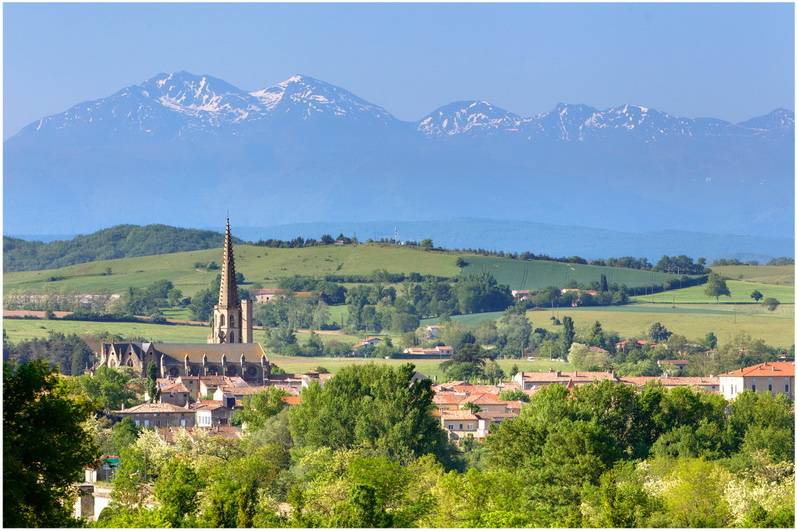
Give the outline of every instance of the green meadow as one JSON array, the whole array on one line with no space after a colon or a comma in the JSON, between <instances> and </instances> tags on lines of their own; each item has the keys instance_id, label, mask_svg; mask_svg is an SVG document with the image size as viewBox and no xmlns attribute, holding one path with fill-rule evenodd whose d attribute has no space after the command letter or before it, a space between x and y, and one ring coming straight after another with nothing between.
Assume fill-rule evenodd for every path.
<instances>
[{"instance_id":1,"label":"green meadow","mask_svg":"<svg viewBox=\"0 0 797 531\"><path fill-rule=\"evenodd\" d=\"M738 266L712 266L711 269L718 274L729 279L740 280L744 280L750 282L755 282L793 286L795 278L793 265L772 266L760 265L756 266L740 265Z\"/></svg>"},{"instance_id":2,"label":"green meadow","mask_svg":"<svg viewBox=\"0 0 797 531\"><path fill-rule=\"evenodd\" d=\"M551 286L564 287L572 281L586 284L599 281L602 274L607 276L608 283L624 284L629 287L636 287L657 284L676 276L663 273L624 268L563 263L550 261L526 261L495 257L472 256L465 258L467 265L464 269L463 273L474 273L489 272L501 283L509 285L513 289L537 289Z\"/></svg>"},{"instance_id":3,"label":"green meadow","mask_svg":"<svg viewBox=\"0 0 797 531\"><path fill-rule=\"evenodd\" d=\"M780 285L746 281L732 280L727 280L726 283L731 293L731 297L725 296L719 297L719 303L745 303L756 304L750 295L755 289L759 291L766 297L773 297L786 304L794 304L794 285ZM667 291L649 295L633 297L634 301L673 304L685 304L689 303L708 304L716 304L716 299L705 294L705 284L686 288Z\"/></svg>"},{"instance_id":4,"label":"green meadow","mask_svg":"<svg viewBox=\"0 0 797 531\"><path fill-rule=\"evenodd\" d=\"M702 338L710 331L714 332L720 341L726 341L738 334L745 333L764 340L771 345L787 348L794 343L794 305L782 305L772 313L759 305L742 305L690 304L676 305L636 303L622 306L559 308L555 310L534 310L527 313L534 329L539 327L558 332L560 327L552 324L551 317L561 318L567 314L573 318L577 328L584 330L596 321L600 321L604 329L618 332L622 336L645 336L652 323L658 321L675 333L694 339ZM483 322L500 319L502 312L485 313L451 317L453 322L472 328ZM438 319L427 319L422 324L436 324Z\"/></svg>"}]
</instances>

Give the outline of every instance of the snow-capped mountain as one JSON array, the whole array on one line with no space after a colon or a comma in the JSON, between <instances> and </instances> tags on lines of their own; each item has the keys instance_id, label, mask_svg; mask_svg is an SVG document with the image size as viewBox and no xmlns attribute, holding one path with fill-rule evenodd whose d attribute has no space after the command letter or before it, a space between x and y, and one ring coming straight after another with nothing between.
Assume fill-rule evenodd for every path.
<instances>
[{"instance_id":1,"label":"snow-capped mountain","mask_svg":"<svg viewBox=\"0 0 797 531\"><path fill-rule=\"evenodd\" d=\"M272 87L251 92L251 96L256 98L268 112L275 114L289 114L305 120L320 115L350 120L390 124L397 121L390 113L381 107L370 103L341 88L304 75L295 75Z\"/></svg>"},{"instance_id":2,"label":"snow-capped mountain","mask_svg":"<svg viewBox=\"0 0 797 531\"><path fill-rule=\"evenodd\" d=\"M417 126L417 130L429 137L451 136L465 134L480 135L501 132L518 132L523 121L521 117L484 101L459 101L440 107L420 120Z\"/></svg>"},{"instance_id":3,"label":"snow-capped mountain","mask_svg":"<svg viewBox=\"0 0 797 531\"><path fill-rule=\"evenodd\" d=\"M604 110L581 104L558 104L553 110L526 117L478 99L447 104L412 122L399 121L389 111L344 89L305 75L296 75L268 88L242 89L212 76L178 72L161 74L98 100L80 103L59 114L36 120L4 143L5 230L23 234L76 232L119 223L157 222L193 226L214 224L227 208L250 214L249 224L261 226L314 220L423 219L473 215L503 217L510 208L513 217L553 223L591 225L626 230L630 218L638 230L676 229L792 236L793 230L794 112L782 109L736 124L713 118L680 117L640 105L621 104Z\"/></svg>"}]
</instances>

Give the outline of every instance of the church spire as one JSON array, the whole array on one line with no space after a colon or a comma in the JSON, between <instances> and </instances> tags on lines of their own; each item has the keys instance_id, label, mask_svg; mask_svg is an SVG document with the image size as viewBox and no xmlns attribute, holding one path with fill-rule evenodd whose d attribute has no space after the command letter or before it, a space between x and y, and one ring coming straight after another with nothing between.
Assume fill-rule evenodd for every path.
<instances>
[{"instance_id":1,"label":"church spire","mask_svg":"<svg viewBox=\"0 0 797 531\"><path fill-rule=\"evenodd\" d=\"M224 243L223 262L221 270L221 278L218 307L221 308L234 308L239 306L239 300L236 279L230 224L228 216L226 226L226 230Z\"/></svg>"}]
</instances>

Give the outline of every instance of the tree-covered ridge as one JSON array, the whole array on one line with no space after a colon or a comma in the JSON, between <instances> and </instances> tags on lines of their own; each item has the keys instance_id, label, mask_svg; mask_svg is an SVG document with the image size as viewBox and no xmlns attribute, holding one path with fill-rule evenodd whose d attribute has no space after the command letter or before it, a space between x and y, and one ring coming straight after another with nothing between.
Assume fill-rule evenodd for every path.
<instances>
[{"instance_id":1,"label":"tree-covered ridge","mask_svg":"<svg viewBox=\"0 0 797 531\"><path fill-rule=\"evenodd\" d=\"M3 241L4 258L3 263L5 271L23 271L56 268L99 260L113 259L206 249L220 247L223 243L223 234L214 231L182 228L159 224L142 226L132 225L118 225L86 235L80 235L70 240L48 242L30 241L4 236Z\"/></svg>"}]
</instances>

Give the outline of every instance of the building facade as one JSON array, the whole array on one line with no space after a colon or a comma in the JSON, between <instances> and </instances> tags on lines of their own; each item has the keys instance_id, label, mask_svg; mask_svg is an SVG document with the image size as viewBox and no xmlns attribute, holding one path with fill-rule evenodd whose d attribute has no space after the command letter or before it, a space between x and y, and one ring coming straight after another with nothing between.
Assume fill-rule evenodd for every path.
<instances>
[{"instance_id":1,"label":"building facade","mask_svg":"<svg viewBox=\"0 0 797 531\"><path fill-rule=\"evenodd\" d=\"M758 393L785 394L790 400L794 400L794 362L785 362L767 362L736 370L719 375L719 383L720 391L727 400L732 400L745 391L750 391Z\"/></svg>"}]
</instances>

